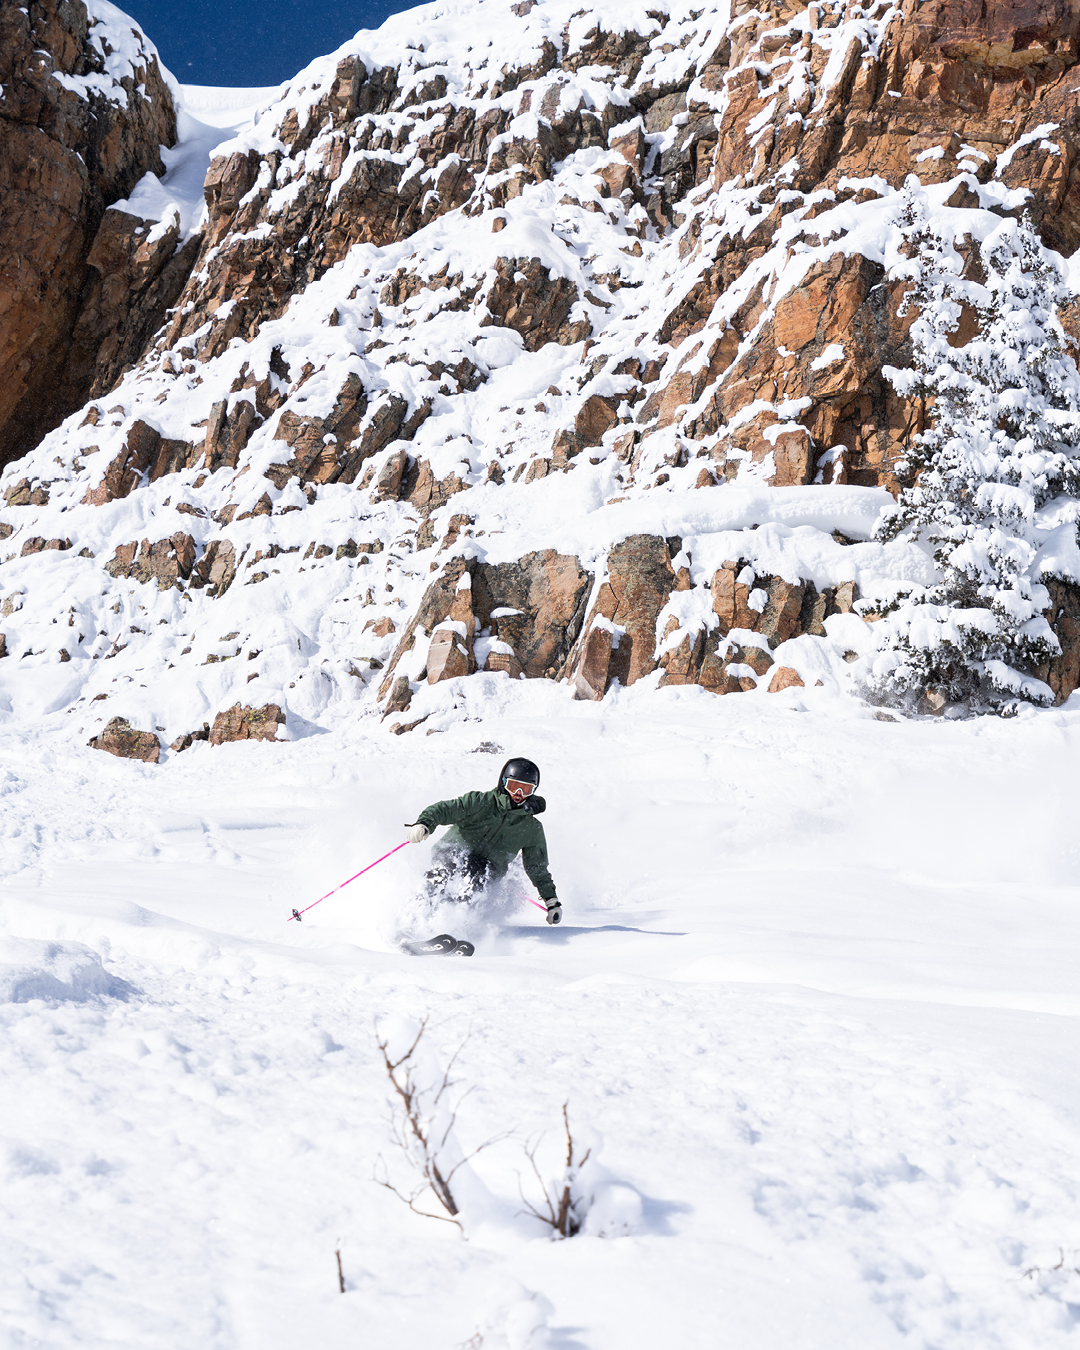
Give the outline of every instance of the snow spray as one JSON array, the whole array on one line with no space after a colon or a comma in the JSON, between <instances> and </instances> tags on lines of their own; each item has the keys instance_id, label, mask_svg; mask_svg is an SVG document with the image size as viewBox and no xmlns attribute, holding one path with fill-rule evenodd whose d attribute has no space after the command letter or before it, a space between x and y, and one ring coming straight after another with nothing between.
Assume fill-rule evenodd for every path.
<instances>
[{"instance_id":1,"label":"snow spray","mask_svg":"<svg viewBox=\"0 0 1080 1350\"><path fill-rule=\"evenodd\" d=\"M409 841L407 839L371 864L360 871L300 911L294 908L287 921L301 921L301 916L309 910L349 884L367 871L373 868L407 845Z\"/></svg>"}]
</instances>

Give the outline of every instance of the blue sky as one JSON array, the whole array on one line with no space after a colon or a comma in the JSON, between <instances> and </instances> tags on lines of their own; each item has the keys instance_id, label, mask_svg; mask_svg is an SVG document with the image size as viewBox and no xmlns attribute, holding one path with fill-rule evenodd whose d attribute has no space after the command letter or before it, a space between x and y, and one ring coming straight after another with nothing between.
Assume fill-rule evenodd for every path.
<instances>
[{"instance_id":1,"label":"blue sky","mask_svg":"<svg viewBox=\"0 0 1080 1350\"><path fill-rule=\"evenodd\" d=\"M157 47L166 65L182 83L243 86L269 86L291 77L312 59L336 48L359 29L378 27L389 15L412 7L419 0L344 0L340 3L321 3L317 0L166 0L116 0L122 9L134 17Z\"/></svg>"}]
</instances>

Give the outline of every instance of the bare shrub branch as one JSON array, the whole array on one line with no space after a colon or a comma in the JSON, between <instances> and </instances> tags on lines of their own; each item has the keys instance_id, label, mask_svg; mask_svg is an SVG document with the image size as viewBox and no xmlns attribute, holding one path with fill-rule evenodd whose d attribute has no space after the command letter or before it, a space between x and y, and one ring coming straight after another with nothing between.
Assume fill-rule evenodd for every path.
<instances>
[{"instance_id":1,"label":"bare shrub branch","mask_svg":"<svg viewBox=\"0 0 1080 1350\"><path fill-rule=\"evenodd\" d=\"M528 1213L552 1229L553 1235L564 1239L574 1236L580 1231L583 1215L578 1214L573 1197L573 1184L580 1169L590 1157L591 1149L577 1160L574 1155L574 1145L568 1118L568 1102L564 1102L562 1110L567 1146L566 1160L561 1189L557 1184L549 1188L543 1179L536 1162L536 1154L542 1135L530 1144L526 1144L524 1150L541 1190L543 1208L536 1207L524 1194L519 1173L518 1184L519 1193Z\"/></svg>"},{"instance_id":2,"label":"bare shrub branch","mask_svg":"<svg viewBox=\"0 0 1080 1350\"><path fill-rule=\"evenodd\" d=\"M1067 1269L1071 1274L1080 1274L1080 1267L1066 1267L1066 1256L1063 1248L1059 1247L1059 1261L1053 1266L1045 1267L1033 1266L1024 1271L1021 1279L1037 1279L1040 1275L1057 1273Z\"/></svg>"},{"instance_id":3,"label":"bare shrub branch","mask_svg":"<svg viewBox=\"0 0 1080 1350\"><path fill-rule=\"evenodd\" d=\"M467 1089L447 1111L445 1127L439 1130L435 1118L443 1100L457 1084L451 1074L467 1041L467 1036L454 1052L438 1084L426 1087L417 1084L415 1055L428 1025L426 1016L407 1052L395 1060L391 1059L388 1042L380 1037L376 1028L376 1041L389 1079L397 1096L397 1109L392 1111L391 1126L395 1143L422 1178L422 1182L407 1194L391 1183L384 1159L379 1157L373 1179L401 1199L413 1212L425 1217L451 1222L462 1229L459 1219L460 1208L450 1185L458 1170L483 1150L508 1137L506 1133L493 1136L450 1166L443 1156L456 1124L458 1109L471 1090ZM430 1189L446 1213L435 1213L419 1206L418 1201Z\"/></svg>"}]
</instances>

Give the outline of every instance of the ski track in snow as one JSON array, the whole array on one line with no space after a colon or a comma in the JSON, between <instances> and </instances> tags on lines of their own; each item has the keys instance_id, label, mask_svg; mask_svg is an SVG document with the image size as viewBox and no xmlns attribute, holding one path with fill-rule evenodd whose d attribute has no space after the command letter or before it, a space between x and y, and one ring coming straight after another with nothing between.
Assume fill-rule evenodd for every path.
<instances>
[{"instance_id":1,"label":"ski track in snow","mask_svg":"<svg viewBox=\"0 0 1080 1350\"><path fill-rule=\"evenodd\" d=\"M1079 707L983 724L879 723L840 698L821 711L784 694L766 703L673 690L582 705L548 682L528 682L438 736L402 742L353 719L292 745L200 746L156 769L67 748L51 729L0 728L4 933L41 943L83 944L126 989L0 1004L2 1075L16 1085L3 1116L4 1346L235 1347L465 1344L484 1311L535 1292L554 1305L546 1330L492 1344L573 1347L717 1346L1010 1347L1072 1345L1076 1289L1023 1273L1079 1246L1080 1102L1075 1073L1079 935L1069 803L1075 800ZM503 755L475 752L484 740L542 762L552 866L568 918L552 931L513 895L445 925L478 942L472 961L410 960L391 944L430 851L410 848L292 926L285 918L393 844L422 803L490 782ZM479 1156L467 1243L451 1227L416 1217L370 1179L379 1155L396 1167L373 1020L391 1013L427 1017L443 1063L464 1038L459 1135L468 1147L506 1129L518 1135ZM572 1124L603 1135L605 1166L643 1196L644 1223L634 1236L549 1242L519 1212L520 1140L546 1131L540 1162L557 1173L560 1105L569 1098ZM348 1293L337 1292L334 1251L340 1243Z\"/></svg>"}]
</instances>

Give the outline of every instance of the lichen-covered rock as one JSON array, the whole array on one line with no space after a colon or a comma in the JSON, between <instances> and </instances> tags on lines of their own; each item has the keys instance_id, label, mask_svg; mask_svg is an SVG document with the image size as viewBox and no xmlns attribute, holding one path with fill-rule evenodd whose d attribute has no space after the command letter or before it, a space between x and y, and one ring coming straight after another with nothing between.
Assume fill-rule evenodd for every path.
<instances>
[{"instance_id":1,"label":"lichen-covered rock","mask_svg":"<svg viewBox=\"0 0 1080 1350\"><path fill-rule=\"evenodd\" d=\"M277 728L286 722L285 713L278 704L268 704L258 708L237 703L227 710L217 714L209 734L209 743L214 746L241 740L277 741Z\"/></svg>"},{"instance_id":2,"label":"lichen-covered rock","mask_svg":"<svg viewBox=\"0 0 1080 1350\"><path fill-rule=\"evenodd\" d=\"M71 548L71 539L45 539L36 535L26 540L23 545L19 556L26 556L47 551L65 551Z\"/></svg>"},{"instance_id":3,"label":"lichen-covered rock","mask_svg":"<svg viewBox=\"0 0 1080 1350\"><path fill-rule=\"evenodd\" d=\"M157 734L137 730L131 727L127 719L116 717L110 720L99 736L89 740L88 745L92 748L105 751L115 756L155 764L159 761L161 746Z\"/></svg>"},{"instance_id":4,"label":"lichen-covered rock","mask_svg":"<svg viewBox=\"0 0 1080 1350\"><path fill-rule=\"evenodd\" d=\"M166 590L190 579L196 556L196 545L191 535L178 531L170 537L152 543L144 539L140 546L137 541L118 546L113 557L105 565L105 570L114 577L129 577L141 582L156 581L159 590Z\"/></svg>"}]
</instances>

